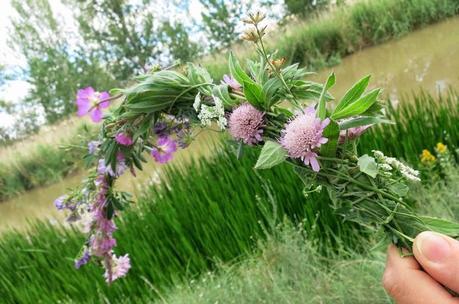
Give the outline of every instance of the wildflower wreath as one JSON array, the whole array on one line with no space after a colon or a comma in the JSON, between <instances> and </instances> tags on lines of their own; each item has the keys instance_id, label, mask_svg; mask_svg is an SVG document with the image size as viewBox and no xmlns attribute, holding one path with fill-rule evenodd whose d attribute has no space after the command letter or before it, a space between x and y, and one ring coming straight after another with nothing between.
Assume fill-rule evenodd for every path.
<instances>
[{"instance_id":1,"label":"wildflower wreath","mask_svg":"<svg viewBox=\"0 0 459 304\"><path fill-rule=\"evenodd\" d=\"M419 181L419 173L396 159L374 150L372 155L357 155L356 140L371 125L385 123L382 104L379 100L380 88L366 92L370 77L366 77L356 82L338 102L329 102L334 98L327 92L335 84L335 76L331 73L324 85L305 80L309 73L295 64L284 67L285 61L267 53L263 39L266 27L261 27L264 16L257 12L244 21L251 27L242 37L256 44L259 60L247 62L247 73L233 55L229 55L229 75L225 75L221 83L215 83L205 68L189 63L182 72L168 69L158 69L137 77L136 84L125 89L113 89L111 98L107 92L100 93L89 87L78 91L77 97L78 115L89 115L95 123L103 120L98 141L91 142L86 160L93 168L82 185L55 201L56 208L70 210L69 221L84 221L84 229L88 237L75 263L76 269L92 260L104 266L106 281L110 283L128 272L130 265L128 254L118 257L113 252L116 242L112 234L116 229L114 219L132 199L128 193L117 191L114 186L118 177L128 170L135 176L136 169L142 170L146 151L159 163L169 162L178 148L186 148L195 136L196 126L209 127L214 121L221 130L228 130L241 149L245 145L262 147L254 169L267 169L284 162L288 162L301 178L307 191L328 191L334 209L343 221L353 221L371 229L382 228L397 246L410 248L414 236L423 230L434 230L455 237L459 237L459 225L440 219L417 215L407 201L408 183ZM113 99L122 99L121 104L103 117L103 111Z\"/></svg>"}]
</instances>

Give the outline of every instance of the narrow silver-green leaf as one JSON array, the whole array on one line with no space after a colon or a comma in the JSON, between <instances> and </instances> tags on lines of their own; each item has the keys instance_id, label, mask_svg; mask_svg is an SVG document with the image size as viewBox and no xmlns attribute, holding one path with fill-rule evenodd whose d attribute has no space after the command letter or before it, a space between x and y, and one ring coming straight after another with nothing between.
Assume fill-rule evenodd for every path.
<instances>
[{"instance_id":1,"label":"narrow silver-green leaf","mask_svg":"<svg viewBox=\"0 0 459 304\"><path fill-rule=\"evenodd\" d=\"M377 177L378 169L377 164L374 158L366 154L359 157L358 162L359 170L373 178Z\"/></svg>"},{"instance_id":2,"label":"narrow silver-green leaf","mask_svg":"<svg viewBox=\"0 0 459 304\"><path fill-rule=\"evenodd\" d=\"M354 116L360 115L364 113L376 102L380 92L380 89L374 89L367 94L361 97L360 98L339 111L336 111L330 116L334 119L341 119L349 117Z\"/></svg>"},{"instance_id":3,"label":"narrow silver-green leaf","mask_svg":"<svg viewBox=\"0 0 459 304\"><path fill-rule=\"evenodd\" d=\"M328 90L335 84L336 80L335 74L333 72L328 78L323 88L319 99L318 110L318 117L323 120L326 116L326 99L325 97Z\"/></svg>"},{"instance_id":4,"label":"narrow silver-green leaf","mask_svg":"<svg viewBox=\"0 0 459 304\"><path fill-rule=\"evenodd\" d=\"M263 147L260 154L255 166L255 169L268 169L273 167L283 162L287 157L287 152L279 143L272 141L267 141Z\"/></svg>"}]
</instances>

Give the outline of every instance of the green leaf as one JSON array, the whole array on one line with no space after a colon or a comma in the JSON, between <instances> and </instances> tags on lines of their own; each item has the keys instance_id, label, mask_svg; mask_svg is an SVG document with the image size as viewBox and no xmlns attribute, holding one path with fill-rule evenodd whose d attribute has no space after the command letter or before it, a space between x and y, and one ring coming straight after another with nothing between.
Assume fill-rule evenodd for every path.
<instances>
[{"instance_id":1,"label":"green leaf","mask_svg":"<svg viewBox=\"0 0 459 304\"><path fill-rule=\"evenodd\" d=\"M234 78L242 85L245 81L249 82L253 82L251 78L244 71L241 67L238 61L234 56L232 52L230 52L229 57L229 69L232 76Z\"/></svg>"},{"instance_id":2,"label":"green leaf","mask_svg":"<svg viewBox=\"0 0 459 304\"><path fill-rule=\"evenodd\" d=\"M368 86L371 75L369 75L358 81L358 82L354 84L352 88L347 91L343 98L342 98L338 104L335 109L335 112L339 111L345 107L349 104L360 98Z\"/></svg>"},{"instance_id":3,"label":"green leaf","mask_svg":"<svg viewBox=\"0 0 459 304\"><path fill-rule=\"evenodd\" d=\"M250 80L251 81L244 81L243 84L244 95L249 103L256 107L263 107L265 99L264 96L261 86L254 82Z\"/></svg>"},{"instance_id":4,"label":"green leaf","mask_svg":"<svg viewBox=\"0 0 459 304\"><path fill-rule=\"evenodd\" d=\"M445 234L450 236L455 237L459 236L459 223L453 222L448 220L427 216L419 216L419 217L424 224L428 227L428 229L436 232Z\"/></svg>"},{"instance_id":5,"label":"green leaf","mask_svg":"<svg viewBox=\"0 0 459 304\"><path fill-rule=\"evenodd\" d=\"M338 144L339 136L340 129L338 124L335 121L331 120L328 126L324 129L323 133L323 137L327 138L328 139L327 143L322 145L320 151L320 155L326 157L335 157Z\"/></svg>"},{"instance_id":6,"label":"green leaf","mask_svg":"<svg viewBox=\"0 0 459 304\"><path fill-rule=\"evenodd\" d=\"M285 149L278 143L273 141L267 141L263 147L260 154L254 169L268 169L273 167L283 162L287 157L287 153Z\"/></svg>"},{"instance_id":7,"label":"green leaf","mask_svg":"<svg viewBox=\"0 0 459 304\"><path fill-rule=\"evenodd\" d=\"M401 197L403 197L407 195L409 190L409 188L406 184L398 182L389 186L389 189L394 193Z\"/></svg>"},{"instance_id":8,"label":"green leaf","mask_svg":"<svg viewBox=\"0 0 459 304\"><path fill-rule=\"evenodd\" d=\"M380 89L374 89L367 94L361 97L360 98L339 111L336 111L330 116L334 119L341 119L353 116L360 115L364 113L376 102L380 92Z\"/></svg>"},{"instance_id":9,"label":"green leaf","mask_svg":"<svg viewBox=\"0 0 459 304\"><path fill-rule=\"evenodd\" d=\"M363 116L355 118L340 123L340 130L346 130L352 128L369 125L377 124L382 123L393 124L393 122L389 120L385 119L381 117Z\"/></svg>"},{"instance_id":10,"label":"green leaf","mask_svg":"<svg viewBox=\"0 0 459 304\"><path fill-rule=\"evenodd\" d=\"M335 84L336 80L335 74L333 72L328 78L323 88L319 99L318 110L318 116L321 120L325 119L326 115L326 94L329 89Z\"/></svg>"},{"instance_id":11,"label":"green leaf","mask_svg":"<svg viewBox=\"0 0 459 304\"><path fill-rule=\"evenodd\" d=\"M229 86L225 84L221 84L216 86L213 88L213 95L214 95L221 99L224 105L230 107L234 106L236 104L237 100L233 99L229 94L228 87Z\"/></svg>"},{"instance_id":12,"label":"green leaf","mask_svg":"<svg viewBox=\"0 0 459 304\"><path fill-rule=\"evenodd\" d=\"M377 175L378 171L377 164L374 158L369 156L366 154L358 158L358 164L360 171L368 175L374 179Z\"/></svg>"}]
</instances>

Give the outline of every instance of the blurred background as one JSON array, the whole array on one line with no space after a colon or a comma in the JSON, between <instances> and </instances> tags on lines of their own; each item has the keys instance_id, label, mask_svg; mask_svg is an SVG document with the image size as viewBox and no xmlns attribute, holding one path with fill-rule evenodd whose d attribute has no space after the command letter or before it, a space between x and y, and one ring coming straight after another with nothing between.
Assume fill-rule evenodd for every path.
<instances>
[{"instance_id":1,"label":"blurred background","mask_svg":"<svg viewBox=\"0 0 459 304\"><path fill-rule=\"evenodd\" d=\"M64 221L65 215L56 211L52 202L69 188L79 184L85 174L82 158L87 150L87 143L96 137L98 125L76 117L75 95L78 89L91 86L100 91L129 85L134 77L157 67L179 68L189 60L206 67L217 83L227 72L227 55L232 50L241 61L256 58L253 46L240 38L246 27L242 21L249 12L261 11L267 14L267 46L290 64L297 63L316 73L310 79L323 82L333 70L338 78L332 94L339 99L353 83L367 74L372 74L371 87L382 87L388 115L396 124L372 130L362 137L359 148L364 153L376 148L401 159L421 170L428 186L414 198L427 213L452 218L459 217L459 182L457 166L459 139L459 105L456 91L459 85L459 1L453 0L182 0L0 0L0 270L0 302L13 303L98 302L125 302L217 303L369 303L390 303L378 282L384 260L377 235L369 236L351 224L339 224L325 197L319 194L307 197L296 187L299 181L286 167L263 173L266 182L252 175L253 153L241 164L213 132L202 133L189 149L180 152L171 164L161 167L151 162L136 179L124 175L118 187L134 192L138 202L120 221L120 250L130 252L135 262L132 275L109 290L102 281L96 268L78 272L72 269L74 255L78 253L81 235ZM233 273L239 262L250 271ZM438 142L446 145L448 154L438 151ZM311 261L309 266L297 265L293 261ZM354 279L348 282L344 279L347 273L354 273ZM290 281L310 282L300 286ZM325 256L333 262L320 260ZM221 284L230 286L222 291Z\"/></svg>"}]
</instances>

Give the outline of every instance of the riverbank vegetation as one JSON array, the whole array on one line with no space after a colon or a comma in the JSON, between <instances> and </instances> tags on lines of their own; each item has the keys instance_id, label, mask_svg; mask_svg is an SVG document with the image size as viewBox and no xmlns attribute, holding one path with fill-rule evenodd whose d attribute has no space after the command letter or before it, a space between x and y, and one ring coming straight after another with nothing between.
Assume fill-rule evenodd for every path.
<instances>
[{"instance_id":1,"label":"riverbank vegetation","mask_svg":"<svg viewBox=\"0 0 459 304\"><path fill-rule=\"evenodd\" d=\"M272 50L278 50L278 55L286 58L288 62L294 62L307 67L311 70L315 71L326 66L333 66L340 62L341 58L367 47L379 44L391 39L400 37L423 26L434 23L459 14L459 3L454 0L441 0L437 1L423 0L380 0L376 1L358 1L352 5L340 8L319 18L303 22L295 21L282 27L276 28L268 34L268 48ZM227 72L227 56L225 52L207 58L203 64L215 78L219 78ZM244 57L249 58L255 55L249 46L239 44L232 48L239 58Z\"/></svg>"}]
</instances>

